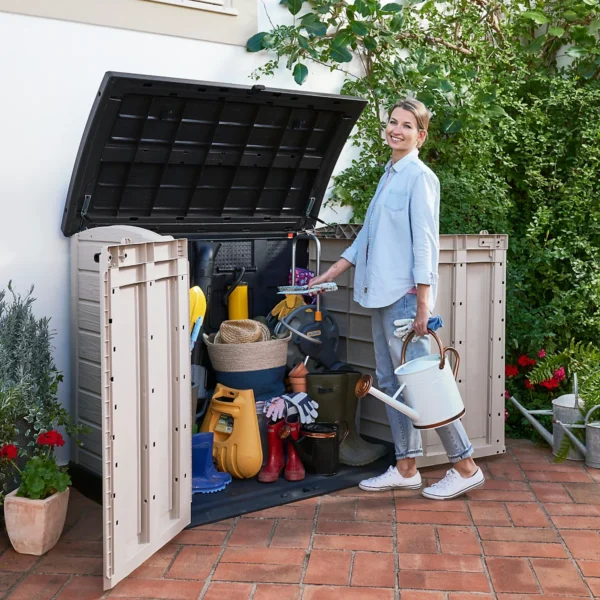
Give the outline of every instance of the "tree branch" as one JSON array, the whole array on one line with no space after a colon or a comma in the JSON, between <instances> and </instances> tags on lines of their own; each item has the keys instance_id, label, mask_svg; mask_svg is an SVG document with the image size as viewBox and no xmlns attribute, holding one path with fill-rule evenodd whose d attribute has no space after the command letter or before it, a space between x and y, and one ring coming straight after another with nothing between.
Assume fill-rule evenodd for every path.
<instances>
[{"instance_id":1,"label":"tree branch","mask_svg":"<svg viewBox=\"0 0 600 600\"><path fill-rule=\"evenodd\" d=\"M457 45L447 41L442 38L432 36L425 34L423 38L424 41L441 45L467 56L473 55L473 51L466 47ZM422 38L418 35L413 33L407 33L403 34L399 34L400 39L413 39L418 40Z\"/></svg>"}]
</instances>

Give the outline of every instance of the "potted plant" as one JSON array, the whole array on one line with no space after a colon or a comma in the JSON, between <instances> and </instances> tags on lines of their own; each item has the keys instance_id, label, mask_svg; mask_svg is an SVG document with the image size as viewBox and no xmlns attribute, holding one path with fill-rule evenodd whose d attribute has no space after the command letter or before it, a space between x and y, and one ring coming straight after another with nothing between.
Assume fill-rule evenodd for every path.
<instances>
[{"instance_id":1,"label":"potted plant","mask_svg":"<svg viewBox=\"0 0 600 600\"><path fill-rule=\"evenodd\" d=\"M6 529L14 550L19 553L40 556L52 548L57 542L63 530L68 506L70 478L65 468L58 465L53 450L65 444L63 437L56 429L38 435L34 452L21 469L17 464L20 449L14 444L4 444L0 449L0 460L10 463L20 476L20 486L6 496L4 503L4 513Z\"/></svg>"}]
</instances>

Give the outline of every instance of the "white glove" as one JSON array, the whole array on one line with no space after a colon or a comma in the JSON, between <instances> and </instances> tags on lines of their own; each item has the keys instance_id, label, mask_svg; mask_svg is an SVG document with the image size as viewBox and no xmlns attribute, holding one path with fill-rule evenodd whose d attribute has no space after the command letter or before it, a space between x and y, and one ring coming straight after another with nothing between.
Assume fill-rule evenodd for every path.
<instances>
[{"instance_id":1,"label":"white glove","mask_svg":"<svg viewBox=\"0 0 600 600\"><path fill-rule=\"evenodd\" d=\"M299 393L283 396L288 407L288 414L291 414L292 410L297 409L302 424L312 423L318 415L317 409L320 405L308 397L306 393Z\"/></svg>"},{"instance_id":2,"label":"white glove","mask_svg":"<svg viewBox=\"0 0 600 600\"><path fill-rule=\"evenodd\" d=\"M398 327L394 330L394 335L399 338L403 341L405 341L408 335L413 329L414 319L400 319L394 321L394 326ZM415 335L411 340L413 343L419 340L420 336Z\"/></svg>"},{"instance_id":3,"label":"white glove","mask_svg":"<svg viewBox=\"0 0 600 600\"><path fill-rule=\"evenodd\" d=\"M268 420L269 418L274 422L282 418L285 408L285 403L283 397L277 397L266 402L263 411L266 415Z\"/></svg>"}]
</instances>

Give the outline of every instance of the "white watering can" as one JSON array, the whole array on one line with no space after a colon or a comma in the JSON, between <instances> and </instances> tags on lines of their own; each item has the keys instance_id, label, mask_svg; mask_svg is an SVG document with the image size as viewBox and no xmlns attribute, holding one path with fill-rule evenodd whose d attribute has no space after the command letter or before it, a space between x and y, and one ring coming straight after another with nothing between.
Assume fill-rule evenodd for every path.
<instances>
[{"instance_id":1,"label":"white watering can","mask_svg":"<svg viewBox=\"0 0 600 600\"><path fill-rule=\"evenodd\" d=\"M372 386L372 377L364 374L356 385L355 394L360 397L370 394L407 416L413 421L413 426L418 429L433 429L447 425L465 415L465 408L455 380L458 373L460 358L458 352L452 347L444 349L441 340L434 331L428 329L428 333L434 338L441 352L405 362L407 345L414 335L412 330L408 335L403 346L400 366L394 371L400 385L397 392L391 397ZM454 372L446 360L446 352L452 353L455 357ZM402 392L405 404L396 399Z\"/></svg>"}]
</instances>

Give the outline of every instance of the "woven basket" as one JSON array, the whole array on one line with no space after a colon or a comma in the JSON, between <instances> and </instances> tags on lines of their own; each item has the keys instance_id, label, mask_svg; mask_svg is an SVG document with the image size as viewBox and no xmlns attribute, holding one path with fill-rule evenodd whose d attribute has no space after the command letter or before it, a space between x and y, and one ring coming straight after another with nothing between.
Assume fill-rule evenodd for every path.
<instances>
[{"instance_id":1,"label":"woven basket","mask_svg":"<svg viewBox=\"0 0 600 600\"><path fill-rule=\"evenodd\" d=\"M291 338L291 334L282 339L275 339L260 342L231 344L232 343L215 343L215 333L208 336L204 333L203 337L208 349L209 356L214 369L223 373L232 372L242 372L257 371L286 366L288 344Z\"/></svg>"},{"instance_id":2,"label":"woven basket","mask_svg":"<svg viewBox=\"0 0 600 600\"><path fill-rule=\"evenodd\" d=\"M217 344L237 344L263 342L271 339L271 333L268 327L261 322L249 319L241 320L229 320L222 323L218 332L216 333L214 341Z\"/></svg>"}]
</instances>

